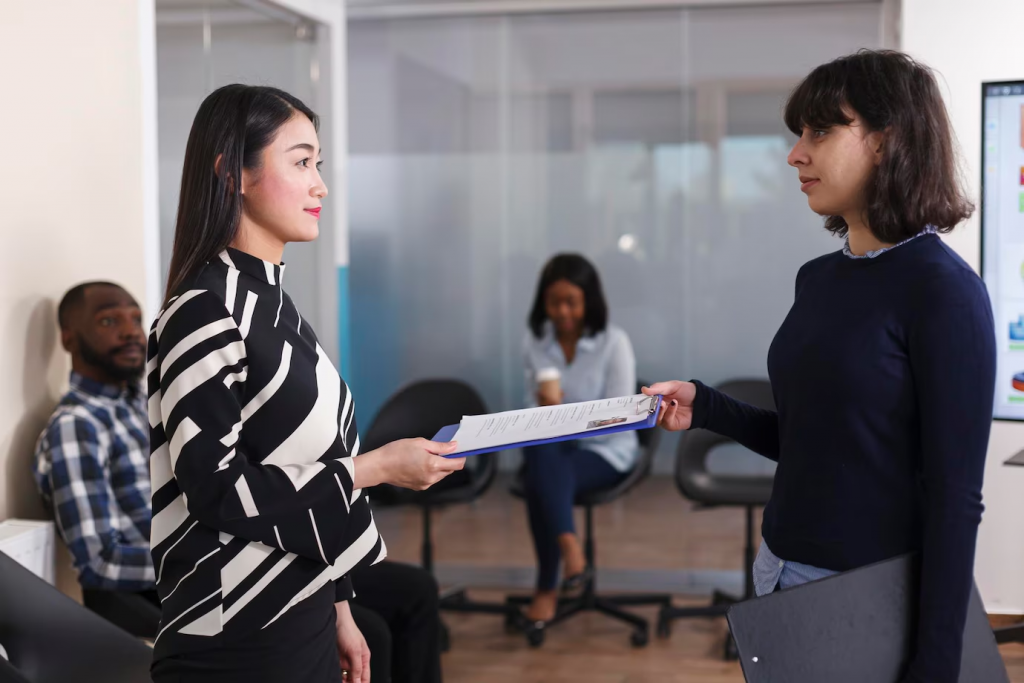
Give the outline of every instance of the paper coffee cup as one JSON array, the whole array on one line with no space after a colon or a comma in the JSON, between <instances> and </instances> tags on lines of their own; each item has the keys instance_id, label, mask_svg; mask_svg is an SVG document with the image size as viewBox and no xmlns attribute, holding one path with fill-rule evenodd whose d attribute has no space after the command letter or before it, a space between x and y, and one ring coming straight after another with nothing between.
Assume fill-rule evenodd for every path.
<instances>
[{"instance_id":1,"label":"paper coffee cup","mask_svg":"<svg viewBox=\"0 0 1024 683\"><path fill-rule=\"evenodd\" d=\"M556 404L561 402L560 373L557 368L546 368L537 372L535 377L537 384L539 395L545 398L547 403Z\"/></svg>"}]
</instances>

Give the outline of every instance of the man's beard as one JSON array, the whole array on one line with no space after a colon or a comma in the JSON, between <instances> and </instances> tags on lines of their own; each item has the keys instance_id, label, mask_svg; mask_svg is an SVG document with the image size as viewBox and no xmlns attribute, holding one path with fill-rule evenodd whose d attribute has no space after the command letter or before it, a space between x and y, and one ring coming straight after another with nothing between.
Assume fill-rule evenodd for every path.
<instances>
[{"instance_id":1,"label":"man's beard","mask_svg":"<svg viewBox=\"0 0 1024 683\"><path fill-rule=\"evenodd\" d=\"M137 366L125 366L117 364L115 357L117 353L126 348L139 345L133 343L114 348L106 354L102 354L93 349L79 334L78 341L79 348L83 361L102 370L110 377L118 381L136 382L140 380L145 368L145 353L144 346L142 358Z\"/></svg>"}]
</instances>

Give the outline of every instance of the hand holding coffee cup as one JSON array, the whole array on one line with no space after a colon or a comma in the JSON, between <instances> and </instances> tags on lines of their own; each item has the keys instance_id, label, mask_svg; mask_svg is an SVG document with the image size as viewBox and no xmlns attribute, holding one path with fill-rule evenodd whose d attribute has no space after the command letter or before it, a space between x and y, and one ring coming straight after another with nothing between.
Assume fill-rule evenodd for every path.
<instances>
[{"instance_id":1,"label":"hand holding coffee cup","mask_svg":"<svg viewBox=\"0 0 1024 683\"><path fill-rule=\"evenodd\" d=\"M564 397L560 385L560 371L556 368L546 368L537 372L535 377L538 390L538 403L542 406L547 406L558 405L562 403Z\"/></svg>"}]
</instances>

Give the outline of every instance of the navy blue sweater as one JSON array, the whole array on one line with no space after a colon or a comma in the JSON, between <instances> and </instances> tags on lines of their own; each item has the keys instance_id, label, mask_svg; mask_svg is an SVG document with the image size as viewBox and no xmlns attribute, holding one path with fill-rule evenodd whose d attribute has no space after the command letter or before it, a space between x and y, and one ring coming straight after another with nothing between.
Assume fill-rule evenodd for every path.
<instances>
[{"instance_id":1,"label":"navy blue sweater","mask_svg":"<svg viewBox=\"0 0 1024 683\"><path fill-rule=\"evenodd\" d=\"M977 528L982 515L982 482L994 400L995 345L992 309L985 287L976 274L935 235L925 235L871 259L852 259L838 252L807 262L797 274L795 302L769 349L768 366L777 413L744 405L698 382L692 424L725 435L778 463L773 495L764 513L763 534L768 546L782 558L841 572L917 550L922 557L919 634L908 680L930 683L957 682L965 617L971 588Z\"/></svg>"}]
</instances>

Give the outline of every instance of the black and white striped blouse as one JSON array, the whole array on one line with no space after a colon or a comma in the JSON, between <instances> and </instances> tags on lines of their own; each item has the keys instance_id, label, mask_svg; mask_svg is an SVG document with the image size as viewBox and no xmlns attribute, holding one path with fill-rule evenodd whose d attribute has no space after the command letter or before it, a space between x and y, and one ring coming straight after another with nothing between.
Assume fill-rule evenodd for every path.
<instances>
[{"instance_id":1,"label":"black and white striped blouse","mask_svg":"<svg viewBox=\"0 0 1024 683\"><path fill-rule=\"evenodd\" d=\"M359 451L352 395L281 285L285 268L230 248L208 264L162 311L149 334L148 373L153 518L151 544L163 612L155 658L212 648L258 631L334 580L339 601L353 596L347 574L356 564L381 561L387 554L364 496L353 488L353 458Z\"/></svg>"}]
</instances>

